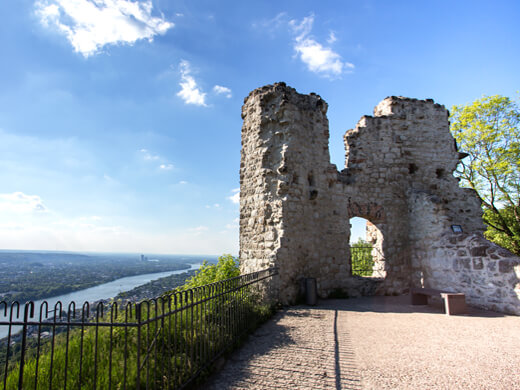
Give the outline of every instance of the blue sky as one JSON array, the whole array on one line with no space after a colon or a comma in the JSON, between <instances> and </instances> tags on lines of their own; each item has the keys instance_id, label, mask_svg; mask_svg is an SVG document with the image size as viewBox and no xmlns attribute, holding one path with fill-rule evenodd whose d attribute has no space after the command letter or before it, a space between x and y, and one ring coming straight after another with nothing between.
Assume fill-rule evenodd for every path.
<instances>
[{"instance_id":1,"label":"blue sky","mask_svg":"<svg viewBox=\"0 0 520 390\"><path fill-rule=\"evenodd\" d=\"M238 203L241 115L242 101L252 89L281 80L303 93L318 92L329 104L331 161L341 168L344 162L343 134L387 95L429 98L447 106L468 103L484 95L499 94L514 97L519 88L520 32L520 2L516 1L393 1L279 1L275 2L142 0L3 0L0 5L0 249L26 249L205 254L238 253Z\"/></svg>"}]
</instances>

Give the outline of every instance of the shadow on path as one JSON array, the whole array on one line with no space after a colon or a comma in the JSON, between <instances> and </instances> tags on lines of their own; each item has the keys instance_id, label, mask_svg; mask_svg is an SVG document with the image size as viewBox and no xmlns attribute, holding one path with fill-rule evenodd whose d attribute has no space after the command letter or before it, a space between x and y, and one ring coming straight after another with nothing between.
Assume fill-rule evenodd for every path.
<instances>
[{"instance_id":1,"label":"shadow on path","mask_svg":"<svg viewBox=\"0 0 520 390\"><path fill-rule=\"evenodd\" d=\"M319 307L308 307L298 306L286 309L276 314L274 318L257 330L242 347L231 355L223 369L213 375L203 389L295 389L361 389L349 335L342 323L346 320L340 311L323 310Z\"/></svg>"}]
</instances>

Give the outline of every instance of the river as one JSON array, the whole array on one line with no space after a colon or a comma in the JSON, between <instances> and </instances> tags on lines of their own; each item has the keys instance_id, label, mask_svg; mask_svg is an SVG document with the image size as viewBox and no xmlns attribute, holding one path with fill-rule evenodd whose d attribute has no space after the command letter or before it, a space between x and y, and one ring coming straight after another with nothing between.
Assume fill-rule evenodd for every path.
<instances>
[{"instance_id":1,"label":"river","mask_svg":"<svg viewBox=\"0 0 520 390\"><path fill-rule=\"evenodd\" d=\"M35 307L34 320L39 320L39 309L42 302L47 301L49 309L53 309L55 304L61 300L63 310L67 310L69 303L73 300L76 304L76 309L81 309L82 305L85 301L92 302L114 297L121 292L128 291L136 287L161 278L175 274L179 274L191 270L200 268L201 264L191 264L190 268L186 269L156 273L152 273L126 277L96 286L89 288L57 296L35 301ZM4 325L0 325L0 340L8 335L8 326ZM8 310L7 315L4 315L4 308L0 307L0 321L8 321L10 315ZM16 310L12 318L18 321L23 320L23 304L20 308L20 319L16 319ZM16 332L18 327L13 327L12 334Z\"/></svg>"}]
</instances>

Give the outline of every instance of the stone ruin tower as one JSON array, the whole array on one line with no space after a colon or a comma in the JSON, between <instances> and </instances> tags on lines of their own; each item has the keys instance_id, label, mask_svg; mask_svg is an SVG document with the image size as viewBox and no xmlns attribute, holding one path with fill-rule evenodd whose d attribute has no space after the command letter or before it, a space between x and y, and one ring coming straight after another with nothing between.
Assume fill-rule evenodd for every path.
<instances>
[{"instance_id":1,"label":"stone ruin tower","mask_svg":"<svg viewBox=\"0 0 520 390\"><path fill-rule=\"evenodd\" d=\"M354 129L347 131L344 137L346 153L345 166L340 172L330 161L327 103L317 94L303 95L281 82L253 90L245 100L242 110L243 121L240 178L240 255L242 271L249 272L276 266L280 272L271 285L274 298L284 303L294 303L301 292L302 279L316 277L318 293L322 298L339 291L350 296L378 294L401 294L414 285L450 289L466 293L469 303L520 314L520 259L484 239L480 203L472 190L460 188L453 173L462 156L449 130L448 110L432 101L389 96L377 105L372 116L363 116ZM373 243L374 273L372 277L352 276L349 243L351 217L367 218L367 238ZM464 233L454 233L451 225L460 225Z\"/></svg>"}]
</instances>

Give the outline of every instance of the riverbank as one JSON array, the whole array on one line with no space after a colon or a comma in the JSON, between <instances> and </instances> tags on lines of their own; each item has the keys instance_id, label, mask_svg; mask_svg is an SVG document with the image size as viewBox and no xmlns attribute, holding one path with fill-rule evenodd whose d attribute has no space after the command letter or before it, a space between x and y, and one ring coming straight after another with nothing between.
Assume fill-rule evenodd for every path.
<instances>
[{"instance_id":1,"label":"riverbank","mask_svg":"<svg viewBox=\"0 0 520 390\"><path fill-rule=\"evenodd\" d=\"M160 255L116 254L93 254L44 252L0 251L0 301L11 302L16 301L20 302L40 300L75 292L107 283L126 277L180 270L189 270L190 264L201 263L205 259L211 261L215 260L216 256Z\"/></svg>"},{"instance_id":2,"label":"riverbank","mask_svg":"<svg viewBox=\"0 0 520 390\"><path fill-rule=\"evenodd\" d=\"M150 282L140 286L138 286L131 290L119 293L114 299L114 301L129 302L136 302L157 297L164 293L172 290L185 284L186 280L196 274L196 270L190 270L179 274L175 274L154 280L150 281Z\"/></svg>"},{"instance_id":3,"label":"riverbank","mask_svg":"<svg viewBox=\"0 0 520 390\"><path fill-rule=\"evenodd\" d=\"M40 300L34 302L34 312L32 318L37 319L41 317L43 319L51 318L54 314L55 310L60 311L66 311L71 303L74 302L76 310L82 308L84 302L90 302L90 307L94 307L99 303L110 303L112 298L125 291L130 291L136 287L145 285L151 281L196 270L202 265L200 264L192 264L188 270L180 270L167 272L147 274L123 278L87 289L71 293ZM11 307L6 305L6 310L0 305L0 335L0 339L5 338L8 334L10 329L12 335L20 330L21 326L13 326L9 329L9 321L18 322L23 321L24 305L22 304L17 307L15 306ZM142 297L150 292L146 289L142 289ZM174 287L166 289L173 289Z\"/></svg>"}]
</instances>

